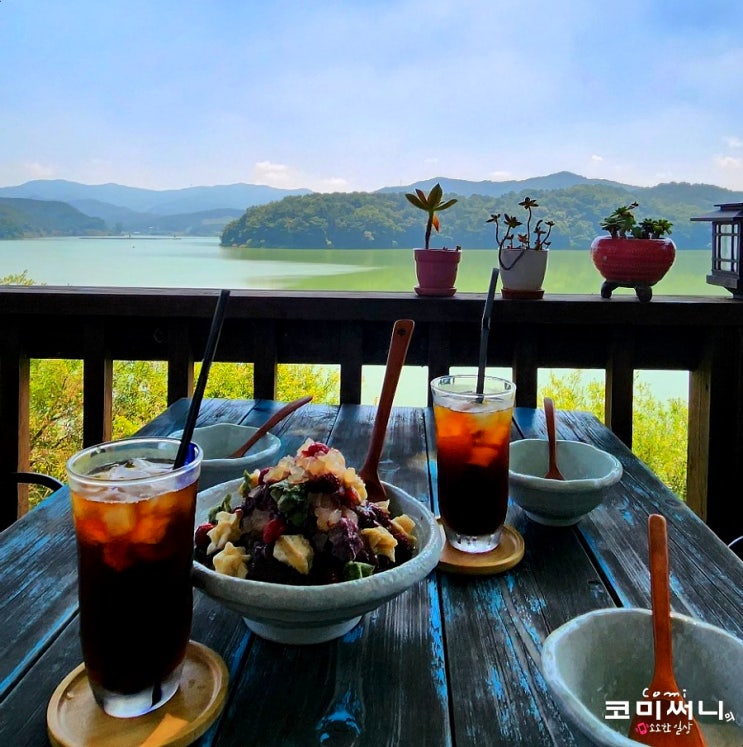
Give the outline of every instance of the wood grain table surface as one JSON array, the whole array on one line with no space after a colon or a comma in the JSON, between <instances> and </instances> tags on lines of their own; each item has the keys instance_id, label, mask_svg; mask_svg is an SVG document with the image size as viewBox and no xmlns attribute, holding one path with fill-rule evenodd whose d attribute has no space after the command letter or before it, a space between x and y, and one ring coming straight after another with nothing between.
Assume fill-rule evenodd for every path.
<instances>
[{"instance_id":1,"label":"wood grain table surface","mask_svg":"<svg viewBox=\"0 0 743 747\"><path fill-rule=\"evenodd\" d=\"M618 456L625 473L602 504L573 527L553 528L534 524L513 504L506 521L523 535L526 548L523 560L513 569L492 577L467 577L436 571L399 597L363 617L359 625L339 640L308 646L288 646L267 642L249 632L240 617L196 590L192 638L222 655L230 674L229 696L220 718L196 744L219 747L392 746L430 747L580 745L553 702L540 671L540 651L547 635L568 620L589 610L615 606L650 607L646 519L650 513L663 513L669 525L673 610L718 625L743 639L743 563L605 427L588 413L558 411L558 437L589 442ZM46 745L46 705L59 682L82 661L79 639L75 545L67 488L63 488L0 535L0 745ZM379 475L436 510L435 443L432 414L428 408L393 408ZM273 431L282 439L282 453L294 453L307 436L339 448L353 467L363 464L375 412L373 407L357 405L306 405ZM199 425L223 421L259 425L281 406L281 402L207 399L202 404ZM181 399L141 430L139 435L166 435L183 425L189 401ZM512 438L545 437L542 410L516 409Z\"/></svg>"}]
</instances>

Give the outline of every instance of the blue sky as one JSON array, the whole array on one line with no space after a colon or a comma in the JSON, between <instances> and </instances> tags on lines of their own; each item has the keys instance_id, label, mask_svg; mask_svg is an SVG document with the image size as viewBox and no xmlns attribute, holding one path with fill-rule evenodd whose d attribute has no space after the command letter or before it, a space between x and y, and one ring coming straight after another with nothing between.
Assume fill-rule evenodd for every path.
<instances>
[{"instance_id":1,"label":"blue sky","mask_svg":"<svg viewBox=\"0 0 743 747\"><path fill-rule=\"evenodd\" d=\"M743 53L739 0L562 0L366 0L37 0L0 0L0 187L40 178L61 178L92 184L109 182L158 189L243 182L322 191L370 190L436 176L481 180L521 179L563 170L644 186L666 181L706 182L743 190Z\"/></svg>"}]
</instances>

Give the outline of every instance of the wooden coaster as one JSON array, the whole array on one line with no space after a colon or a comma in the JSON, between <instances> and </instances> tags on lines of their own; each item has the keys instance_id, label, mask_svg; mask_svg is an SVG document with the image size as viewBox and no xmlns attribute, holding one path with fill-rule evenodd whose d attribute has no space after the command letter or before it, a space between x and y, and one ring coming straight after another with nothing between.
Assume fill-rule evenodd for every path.
<instances>
[{"instance_id":1,"label":"wooden coaster","mask_svg":"<svg viewBox=\"0 0 743 747\"><path fill-rule=\"evenodd\" d=\"M443 571L466 575L493 575L506 571L518 564L524 556L525 546L523 538L518 531L508 525L504 525L499 546L492 551L483 553L466 553L453 548L446 540L437 568ZM440 529L443 535L444 530L438 517Z\"/></svg>"},{"instance_id":2,"label":"wooden coaster","mask_svg":"<svg viewBox=\"0 0 743 747\"><path fill-rule=\"evenodd\" d=\"M89 685L85 668L83 663L65 677L53 694L47 709L48 736L53 747L187 747L205 732L217 718L225 701L228 682L228 672L221 657L201 644L189 641L179 688L171 699L156 710L142 716L133 718L116 718L108 715L96 703Z\"/></svg>"}]
</instances>

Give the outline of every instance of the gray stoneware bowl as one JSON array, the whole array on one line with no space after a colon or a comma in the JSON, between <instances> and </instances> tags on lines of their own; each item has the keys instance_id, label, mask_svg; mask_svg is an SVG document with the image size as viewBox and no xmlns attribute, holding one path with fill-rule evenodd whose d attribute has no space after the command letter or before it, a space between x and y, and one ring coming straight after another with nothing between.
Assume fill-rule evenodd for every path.
<instances>
[{"instance_id":1,"label":"gray stoneware bowl","mask_svg":"<svg viewBox=\"0 0 743 747\"><path fill-rule=\"evenodd\" d=\"M552 694L567 722L581 734L587 744L609 747L630 747L638 744L626 736L638 701L644 700L642 693L651 681L653 670L653 640L651 611L644 609L622 608L596 610L570 620L547 637L542 652L542 672ZM743 745L743 688L741 684L743 669L743 641L721 629L686 616L672 614L674 668L677 684L686 694L685 700L693 702L694 718L698 721L709 747ZM629 718L620 720L605 718L615 711L607 710L606 701L628 702ZM707 712L715 711L714 715L698 716L699 700ZM732 723L725 721L724 714L731 712L736 716ZM723 718L716 712L722 702ZM679 715L668 719L675 725Z\"/></svg>"},{"instance_id":2,"label":"gray stoneware bowl","mask_svg":"<svg viewBox=\"0 0 743 747\"><path fill-rule=\"evenodd\" d=\"M257 427L239 425L231 423L218 423L212 425L195 428L192 440L200 446L204 453L199 481L199 489L203 490L242 476L244 472L273 465L282 443L279 438L270 433L265 434L243 457L234 459L226 458L256 433ZM182 429L169 435L175 438L180 438Z\"/></svg>"},{"instance_id":3,"label":"gray stoneware bowl","mask_svg":"<svg viewBox=\"0 0 743 747\"><path fill-rule=\"evenodd\" d=\"M566 480L562 481L543 478L548 469L548 442L543 439L523 439L511 443L509 465L509 493L512 500L524 510L529 518L538 523L555 526L573 525L602 502L608 489L620 480L623 471L621 464L614 456L589 444L576 441L557 440L557 465Z\"/></svg>"},{"instance_id":4,"label":"gray stoneware bowl","mask_svg":"<svg viewBox=\"0 0 743 747\"><path fill-rule=\"evenodd\" d=\"M392 569L360 579L319 586L297 586L234 578L213 571L196 562L192 576L194 585L219 602L241 614L250 630L268 640L288 644L307 644L323 642L342 636L356 625L363 615L399 595L424 578L436 567L443 549L443 538L434 516L422 503L398 488L385 483L393 515L406 513L416 522L417 552L410 560ZM236 494L243 480L239 479L198 493L196 525L205 521L210 508L221 503L227 493Z\"/></svg>"}]
</instances>

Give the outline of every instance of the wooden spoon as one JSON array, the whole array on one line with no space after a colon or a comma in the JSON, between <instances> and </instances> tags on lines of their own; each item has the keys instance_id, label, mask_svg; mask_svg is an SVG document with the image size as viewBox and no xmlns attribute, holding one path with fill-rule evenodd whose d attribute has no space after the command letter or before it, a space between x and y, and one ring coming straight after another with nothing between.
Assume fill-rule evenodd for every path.
<instances>
[{"instance_id":1,"label":"wooden spoon","mask_svg":"<svg viewBox=\"0 0 743 747\"><path fill-rule=\"evenodd\" d=\"M557 466L556 451L556 434L554 404L551 398L545 396L544 401L544 407L548 439L548 445L549 463L548 470L544 477L547 479L561 480L565 479Z\"/></svg>"},{"instance_id":2,"label":"wooden spoon","mask_svg":"<svg viewBox=\"0 0 743 747\"><path fill-rule=\"evenodd\" d=\"M285 405L272 416L262 425L256 431L243 445L230 454L228 458L240 458L263 436L274 426L294 411L312 400L312 396L308 395L297 399Z\"/></svg>"},{"instance_id":3,"label":"wooden spoon","mask_svg":"<svg viewBox=\"0 0 743 747\"><path fill-rule=\"evenodd\" d=\"M390 344L382 388L365 463L359 471L359 475L365 483L368 499L374 502L387 500L386 492L378 476L378 467L384 443L388 421L401 370L405 361L414 326L414 320L404 319L395 321Z\"/></svg>"},{"instance_id":4,"label":"wooden spoon","mask_svg":"<svg viewBox=\"0 0 743 747\"><path fill-rule=\"evenodd\" d=\"M668 544L666 520L662 515L652 514L648 520L648 529L654 651L654 672L646 693L642 695L642 701L653 701L653 716L633 716L628 736L631 740L655 747L705 747L705 741L698 724L695 720L688 721L686 715L668 714L669 704L685 702L673 673L672 638L671 631ZM688 733L685 729L678 733L674 727L668 732L654 726L669 723L675 726L679 722L689 727Z\"/></svg>"}]
</instances>

